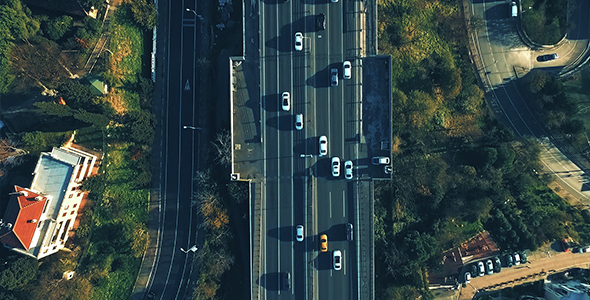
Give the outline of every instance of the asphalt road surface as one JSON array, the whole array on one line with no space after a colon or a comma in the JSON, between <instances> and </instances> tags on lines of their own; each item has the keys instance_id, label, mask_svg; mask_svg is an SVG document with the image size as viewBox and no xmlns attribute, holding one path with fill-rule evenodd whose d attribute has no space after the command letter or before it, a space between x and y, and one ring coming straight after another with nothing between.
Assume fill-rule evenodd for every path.
<instances>
[{"instance_id":1,"label":"asphalt road surface","mask_svg":"<svg viewBox=\"0 0 590 300\"><path fill-rule=\"evenodd\" d=\"M283 1L268 0L260 3L262 122L265 186L263 193L263 237L261 243L264 251L261 284L264 288L264 297L268 299L351 299L356 292L354 244L346 240L345 223L353 222L351 185L344 177L343 166L339 178L332 178L329 160L334 156L340 157L342 165L347 159L354 162L356 176L358 158L357 154L359 127L359 106L361 63L359 58L360 16L360 1L343 1L336 3L309 1ZM318 139L322 134L328 137L328 156L318 158L319 150ZM332 254L337 249L343 253L343 265L340 271L333 270ZM346 59L352 62L352 80L342 79L342 64ZM283 111L280 102L281 94L286 91L291 95L290 111ZM316 31L316 16L324 12L326 19L326 31ZM300 243L295 241L295 227L300 224L305 226L305 240ZM328 235L328 253L319 252L319 236L324 233ZM303 51L295 51L294 36L297 31L304 35ZM339 69L339 86L330 87L330 68ZM304 114L304 129L300 131L294 129L295 114ZM291 289L284 287L280 277L288 271L291 275Z\"/></svg>"},{"instance_id":2,"label":"asphalt road surface","mask_svg":"<svg viewBox=\"0 0 590 300\"><path fill-rule=\"evenodd\" d=\"M157 299L189 299L192 292L189 280L192 271L191 266L193 252L184 253L181 249L187 250L196 244L196 215L191 206L191 199L193 192L193 175L198 168L200 124L199 117L199 101L196 86L199 80L196 65L201 40L200 31L201 24L197 16L196 1L181 2L169 1L167 10L169 14L167 27L168 31L167 57L163 60L165 77L162 113L163 117L162 132L163 139L160 152L161 169L159 190L161 199L160 213L159 246L147 290L155 292ZM194 11L186 11L187 7Z\"/></svg>"}]
</instances>

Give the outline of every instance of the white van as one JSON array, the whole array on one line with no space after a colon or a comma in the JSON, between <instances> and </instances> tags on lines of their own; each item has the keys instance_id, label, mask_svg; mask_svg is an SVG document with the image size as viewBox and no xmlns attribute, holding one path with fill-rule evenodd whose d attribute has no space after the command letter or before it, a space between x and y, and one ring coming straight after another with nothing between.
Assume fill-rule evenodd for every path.
<instances>
[{"instance_id":1,"label":"white van","mask_svg":"<svg viewBox=\"0 0 590 300\"><path fill-rule=\"evenodd\" d=\"M514 1L510 3L510 7L511 17L517 17L518 13L518 7L515 1Z\"/></svg>"}]
</instances>

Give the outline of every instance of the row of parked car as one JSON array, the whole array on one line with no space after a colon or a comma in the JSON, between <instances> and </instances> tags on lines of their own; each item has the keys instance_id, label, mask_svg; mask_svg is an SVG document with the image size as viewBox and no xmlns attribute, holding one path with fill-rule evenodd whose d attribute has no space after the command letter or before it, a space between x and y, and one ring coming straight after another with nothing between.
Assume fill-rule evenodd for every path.
<instances>
[{"instance_id":1,"label":"row of parked car","mask_svg":"<svg viewBox=\"0 0 590 300\"><path fill-rule=\"evenodd\" d=\"M501 272L502 267L510 267L519 265L527 262L527 257L525 251L510 253L503 255L502 259L505 263L503 265L499 256L482 261L476 262L470 265L464 274L463 278L465 283L469 283L471 279L480 276L491 275L495 272L497 273Z\"/></svg>"}]
</instances>

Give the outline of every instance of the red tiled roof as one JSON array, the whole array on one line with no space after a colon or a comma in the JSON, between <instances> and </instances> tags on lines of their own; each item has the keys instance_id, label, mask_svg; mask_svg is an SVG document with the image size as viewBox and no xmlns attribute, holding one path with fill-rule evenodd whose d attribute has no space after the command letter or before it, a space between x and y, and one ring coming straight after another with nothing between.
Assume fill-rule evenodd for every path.
<instances>
[{"instance_id":1,"label":"red tiled roof","mask_svg":"<svg viewBox=\"0 0 590 300\"><path fill-rule=\"evenodd\" d=\"M0 242L12 247L29 250L30 245L36 229L44 206L48 198L18 186L15 186L15 192L25 191L29 195L17 194L12 194L9 201L3 220L4 225L8 223L13 224L10 228L5 226L0 227Z\"/></svg>"}]
</instances>

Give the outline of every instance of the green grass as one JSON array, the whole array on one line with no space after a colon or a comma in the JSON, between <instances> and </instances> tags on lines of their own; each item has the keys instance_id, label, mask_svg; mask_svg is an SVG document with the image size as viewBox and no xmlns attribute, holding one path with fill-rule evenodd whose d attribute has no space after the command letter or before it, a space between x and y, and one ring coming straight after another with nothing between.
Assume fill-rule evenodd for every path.
<instances>
[{"instance_id":1,"label":"green grass","mask_svg":"<svg viewBox=\"0 0 590 300\"><path fill-rule=\"evenodd\" d=\"M105 78L110 82L111 86L117 87L128 84L132 84L137 82L137 74L141 74L142 70L143 40L143 36L140 30L134 26L112 22L110 47L113 54L111 58L109 69L105 74Z\"/></svg>"}]
</instances>

